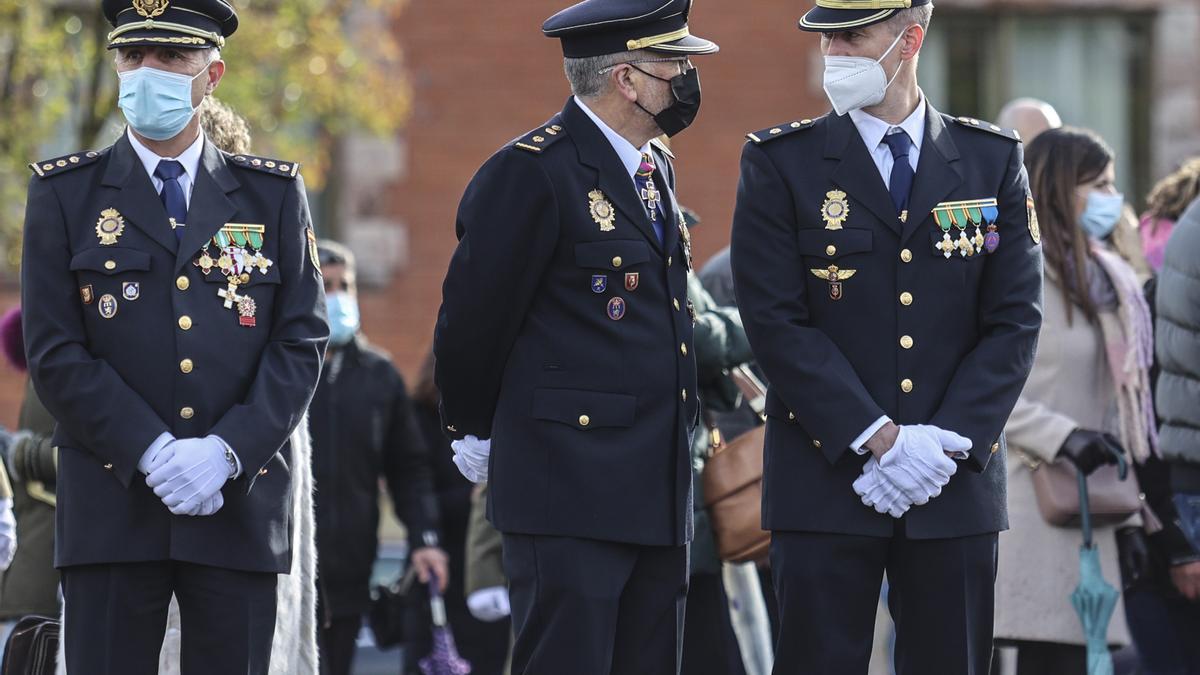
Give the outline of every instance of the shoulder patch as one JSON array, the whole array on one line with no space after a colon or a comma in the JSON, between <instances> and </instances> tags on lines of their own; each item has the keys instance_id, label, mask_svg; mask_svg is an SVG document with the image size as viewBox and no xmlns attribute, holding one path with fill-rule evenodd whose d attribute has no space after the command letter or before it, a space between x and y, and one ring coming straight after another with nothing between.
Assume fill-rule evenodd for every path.
<instances>
[{"instance_id":1,"label":"shoulder patch","mask_svg":"<svg viewBox=\"0 0 1200 675\"><path fill-rule=\"evenodd\" d=\"M662 141L661 137L656 137L651 139L650 144L662 152L671 159L675 159L674 155L666 143Z\"/></svg>"},{"instance_id":2,"label":"shoulder patch","mask_svg":"<svg viewBox=\"0 0 1200 675\"><path fill-rule=\"evenodd\" d=\"M746 135L747 138L757 144L761 144L782 137L800 130L811 128L817 120L805 118L805 119L794 121L754 132Z\"/></svg>"},{"instance_id":3,"label":"shoulder patch","mask_svg":"<svg viewBox=\"0 0 1200 675\"><path fill-rule=\"evenodd\" d=\"M107 150L79 152L52 159L28 164L29 168L37 175L43 178L58 174L93 163L101 157Z\"/></svg>"},{"instance_id":4,"label":"shoulder patch","mask_svg":"<svg viewBox=\"0 0 1200 675\"><path fill-rule=\"evenodd\" d=\"M512 145L523 150L537 154L542 152L549 146L565 137L567 132L560 122L558 115L544 126L533 130L515 140Z\"/></svg>"},{"instance_id":5,"label":"shoulder patch","mask_svg":"<svg viewBox=\"0 0 1200 675\"><path fill-rule=\"evenodd\" d=\"M226 153L225 157L236 166L255 170L282 177L293 178L298 175L300 164L286 161L240 154L232 155Z\"/></svg>"},{"instance_id":6,"label":"shoulder patch","mask_svg":"<svg viewBox=\"0 0 1200 675\"><path fill-rule=\"evenodd\" d=\"M1003 128L995 124L968 117L958 117L953 120L962 126L989 132L995 134L1013 141L1021 141L1020 135L1016 130Z\"/></svg>"}]
</instances>

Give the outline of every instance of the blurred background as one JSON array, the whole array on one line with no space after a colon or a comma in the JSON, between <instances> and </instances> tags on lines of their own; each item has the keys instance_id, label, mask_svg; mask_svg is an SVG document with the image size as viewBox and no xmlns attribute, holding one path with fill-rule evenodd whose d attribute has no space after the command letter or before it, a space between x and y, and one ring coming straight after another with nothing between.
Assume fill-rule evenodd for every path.
<instances>
[{"instance_id":1,"label":"blurred background","mask_svg":"<svg viewBox=\"0 0 1200 675\"><path fill-rule=\"evenodd\" d=\"M359 258L365 328L412 382L429 344L445 267L455 243L454 220L457 203L473 171L500 145L547 120L568 97L558 43L540 36L540 22L567 4L559 0L491 2L472 0L237 0L242 26L223 53L230 72L216 94L251 121L255 153L302 162L319 235L347 241ZM938 0L932 30L921 57L921 80L931 103L944 112L993 120L1004 102L1023 95L1041 98L1056 106L1066 123L1094 128L1115 147L1122 192L1137 200L1184 158L1200 152L1200 4L1194 0ZM46 156L107 146L121 130L111 58L100 43L108 27L92 0L0 0L0 261L0 306L15 303L27 163ZM676 141L681 199L704 217L695 236L698 262L727 243L744 133L788 119L821 115L828 109L822 90L818 37L796 30L796 19L810 4L796 0L698 0L691 23L722 46L721 54L700 59L705 105L696 125ZM14 372L0 372L0 424L13 425L21 390Z\"/></svg>"}]
</instances>

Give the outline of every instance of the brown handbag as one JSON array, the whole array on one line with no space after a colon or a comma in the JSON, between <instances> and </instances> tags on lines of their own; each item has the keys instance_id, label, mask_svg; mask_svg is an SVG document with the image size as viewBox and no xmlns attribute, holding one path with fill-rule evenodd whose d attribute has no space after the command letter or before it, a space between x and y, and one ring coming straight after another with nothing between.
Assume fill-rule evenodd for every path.
<instances>
[{"instance_id":1,"label":"brown handbag","mask_svg":"<svg viewBox=\"0 0 1200 675\"><path fill-rule=\"evenodd\" d=\"M1069 460L1059 458L1053 462L1045 462L1022 451L1019 455L1031 470L1031 477L1040 514L1047 523L1061 527L1078 527L1080 523L1080 506L1077 470ZM1115 525L1123 522L1144 509L1144 497L1131 469L1124 481L1119 478L1118 466L1104 464L1087 477L1089 510L1093 526Z\"/></svg>"},{"instance_id":2,"label":"brown handbag","mask_svg":"<svg viewBox=\"0 0 1200 675\"><path fill-rule=\"evenodd\" d=\"M714 447L702 473L704 496L720 560L737 563L765 561L768 555L771 533L761 528L761 510L765 427L761 425L723 443L718 428L710 424ZM730 376L739 387L753 411L762 417L766 395L765 385L745 366L740 366L730 371Z\"/></svg>"}]
</instances>

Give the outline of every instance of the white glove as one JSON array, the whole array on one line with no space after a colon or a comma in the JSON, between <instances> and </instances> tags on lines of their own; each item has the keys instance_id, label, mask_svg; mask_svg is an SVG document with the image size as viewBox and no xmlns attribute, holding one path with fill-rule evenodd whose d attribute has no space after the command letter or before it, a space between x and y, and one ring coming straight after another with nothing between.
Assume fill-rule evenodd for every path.
<instances>
[{"instance_id":1,"label":"white glove","mask_svg":"<svg viewBox=\"0 0 1200 675\"><path fill-rule=\"evenodd\" d=\"M482 589L471 593L466 599L466 603L472 616L483 622L493 622L498 621L510 615L511 611L508 589L503 586L497 586Z\"/></svg>"},{"instance_id":2,"label":"white glove","mask_svg":"<svg viewBox=\"0 0 1200 675\"><path fill-rule=\"evenodd\" d=\"M194 509L182 515L195 516L209 516L214 514L222 508L224 502L222 492L218 491L214 496L202 502Z\"/></svg>"},{"instance_id":3,"label":"white glove","mask_svg":"<svg viewBox=\"0 0 1200 675\"><path fill-rule=\"evenodd\" d=\"M174 450L172 445L176 440L173 435L168 432L164 432L150 445L138 462L137 469L147 476L173 456Z\"/></svg>"},{"instance_id":4,"label":"white glove","mask_svg":"<svg viewBox=\"0 0 1200 675\"><path fill-rule=\"evenodd\" d=\"M488 460L490 453L490 439L480 439L468 434L464 439L452 441L451 446L454 453L453 461L463 475L473 483L481 483L486 481L488 476Z\"/></svg>"},{"instance_id":5,"label":"white glove","mask_svg":"<svg viewBox=\"0 0 1200 675\"><path fill-rule=\"evenodd\" d=\"M880 469L884 477L903 492L916 505L921 505L938 496L957 470L957 464L946 454L963 452L971 448L971 441L955 433L930 425L901 425L895 445L889 452L885 453L879 463Z\"/></svg>"},{"instance_id":6,"label":"white glove","mask_svg":"<svg viewBox=\"0 0 1200 675\"><path fill-rule=\"evenodd\" d=\"M185 515L195 510L199 510L203 503L216 495L230 476L230 467L225 458L225 446L218 438L211 436L201 439L182 439L170 444L174 449L173 456L147 476L147 483L174 515Z\"/></svg>"},{"instance_id":7,"label":"white glove","mask_svg":"<svg viewBox=\"0 0 1200 675\"><path fill-rule=\"evenodd\" d=\"M872 456L864 466L863 473L853 484L854 491L861 497L864 504L875 509L878 513L885 513L899 519L913 504L911 499L883 475L877 460Z\"/></svg>"},{"instance_id":8,"label":"white glove","mask_svg":"<svg viewBox=\"0 0 1200 675\"><path fill-rule=\"evenodd\" d=\"M0 499L0 571L7 570L14 558L17 546L16 522L13 511L13 499Z\"/></svg>"}]
</instances>

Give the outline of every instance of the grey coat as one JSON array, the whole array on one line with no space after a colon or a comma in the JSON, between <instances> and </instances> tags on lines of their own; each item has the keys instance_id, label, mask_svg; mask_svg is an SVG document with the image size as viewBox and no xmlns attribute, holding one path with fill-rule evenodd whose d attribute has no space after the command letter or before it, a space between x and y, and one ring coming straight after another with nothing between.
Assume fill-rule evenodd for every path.
<instances>
[{"instance_id":1,"label":"grey coat","mask_svg":"<svg viewBox=\"0 0 1200 675\"><path fill-rule=\"evenodd\" d=\"M1156 356L1161 369L1156 389L1157 413L1161 421L1159 444L1163 457L1170 461L1187 461L1200 464L1200 406L1195 405L1200 399L1200 200L1196 200L1184 213L1177 222L1167 245L1156 296Z\"/></svg>"}]
</instances>

